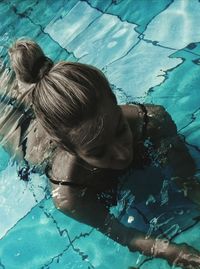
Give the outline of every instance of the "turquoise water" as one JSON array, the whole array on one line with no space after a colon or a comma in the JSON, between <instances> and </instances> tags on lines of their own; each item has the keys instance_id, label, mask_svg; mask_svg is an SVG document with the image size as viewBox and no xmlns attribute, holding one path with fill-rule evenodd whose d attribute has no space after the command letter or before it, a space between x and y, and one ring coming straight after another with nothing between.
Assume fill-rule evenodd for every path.
<instances>
[{"instance_id":1,"label":"turquoise water","mask_svg":"<svg viewBox=\"0 0 200 269\"><path fill-rule=\"evenodd\" d=\"M146 102L163 105L172 116L177 125L179 133L184 136L188 147L198 166L198 174L200 167L200 141L198 137L200 133L199 127L200 121L200 103L199 92L200 78L199 74L200 68L200 33L199 29L200 13L200 2L196 0L153 0L79 1L75 0L45 1L28 0L24 1L0 1L1 26L0 31L0 56L4 64L8 66L7 47L19 37L24 36L34 39L43 47L47 55L57 61L62 59L92 64L103 70L110 81L120 103L131 101ZM8 154L1 149L0 154L0 218L0 268L13 269L64 269L86 269L90 268L101 269L113 268L118 269L126 269L130 266L142 269L156 268L167 269L171 267L163 260L148 259L138 253L132 253L126 248L119 245L88 226L77 222L67 217L54 208L49 191L47 180L44 176L32 175L32 180L28 183L18 180L15 163L9 159ZM187 211L190 204L182 200L178 218L174 218L173 223L169 221L171 228L170 232L176 242L187 242L200 250L198 235L200 231L199 218L192 219L199 214L195 210ZM127 222L126 217L137 213L130 206L121 221ZM172 211L168 210L164 220L170 220ZM137 208L143 208L144 203L138 203Z\"/></svg>"}]
</instances>

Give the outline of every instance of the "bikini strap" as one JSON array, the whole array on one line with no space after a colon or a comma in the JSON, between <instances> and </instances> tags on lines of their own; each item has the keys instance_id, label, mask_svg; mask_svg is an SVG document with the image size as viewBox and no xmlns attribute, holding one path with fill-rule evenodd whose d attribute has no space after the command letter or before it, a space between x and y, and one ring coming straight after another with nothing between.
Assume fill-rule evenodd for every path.
<instances>
[{"instance_id":1,"label":"bikini strap","mask_svg":"<svg viewBox=\"0 0 200 269\"><path fill-rule=\"evenodd\" d=\"M142 133L142 138L145 140L147 136L147 126L149 122L149 119L147 110L144 104L140 104L140 103L138 104L141 109L143 113L143 118Z\"/></svg>"},{"instance_id":2,"label":"bikini strap","mask_svg":"<svg viewBox=\"0 0 200 269\"><path fill-rule=\"evenodd\" d=\"M142 138L144 141L147 137L147 126L149 122L148 112L145 105L141 103L133 102L129 102L126 104L130 105L128 104L132 105L131 104L139 106L142 111L143 117L142 132Z\"/></svg>"},{"instance_id":3,"label":"bikini strap","mask_svg":"<svg viewBox=\"0 0 200 269\"><path fill-rule=\"evenodd\" d=\"M46 166L45 169L45 173L47 176L50 182L52 182L54 184L58 185L62 185L69 186L75 188L85 188L88 187L84 184L81 184L70 181L62 180L58 180L56 177L56 180L54 179L55 177L52 172L51 168L52 164L50 161Z\"/></svg>"},{"instance_id":4,"label":"bikini strap","mask_svg":"<svg viewBox=\"0 0 200 269\"><path fill-rule=\"evenodd\" d=\"M58 185L62 185L69 186L75 188L86 188L87 186L83 184L78 184L73 182L67 181L62 181L51 179L53 178L49 176L48 178L50 182L52 182L54 184Z\"/></svg>"}]
</instances>

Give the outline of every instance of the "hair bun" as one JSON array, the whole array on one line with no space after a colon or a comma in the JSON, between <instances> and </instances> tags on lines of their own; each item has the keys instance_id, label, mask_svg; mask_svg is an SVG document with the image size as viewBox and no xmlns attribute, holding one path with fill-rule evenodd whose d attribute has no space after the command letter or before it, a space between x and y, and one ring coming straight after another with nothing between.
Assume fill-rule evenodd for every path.
<instances>
[{"instance_id":1,"label":"hair bun","mask_svg":"<svg viewBox=\"0 0 200 269\"><path fill-rule=\"evenodd\" d=\"M11 64L16 74L18 79L23 82L30 83L36 83L40 81L50 70L53 66L53 62L50 58L46 57L43 51L39 45L35 42L30 40L17 40L12 46L9 50L9 54L11 62Z\"/></svg>"},{"instance_id":2,"label":"hair bun","mask_svg":"<svg viewBox=\"0 0 200 269\"><path fill-rule=\"evenodd\" d=\"M40 81L45 75L49 73L49 72L53 66L54 65L52 60L49 58L45 56L40 56L33 65L32 68L31 73L32 81L30 82L35 83L36 83Z\"/></svg>"}]
</instances>

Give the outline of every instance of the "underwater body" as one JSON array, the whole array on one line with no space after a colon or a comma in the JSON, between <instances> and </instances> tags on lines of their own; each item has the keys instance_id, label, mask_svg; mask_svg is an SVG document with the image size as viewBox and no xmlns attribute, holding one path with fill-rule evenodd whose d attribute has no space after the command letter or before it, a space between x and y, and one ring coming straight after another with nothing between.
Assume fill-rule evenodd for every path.
<instances>
[{"instance_id":1,"label":"underwater body","mask_svg":"<svg viewBox=\"0 0 200 269\"><path fill-rule=\"evenodd\" d=\"M8 48L17 38L24 37L31 38L40 44L48 56L56 61L62 60L75 61L94 65L102 70L108 78L120 104L132 102L162 104L170 114L175 122L179 133L183 138L196 163L198 177L200 166L200 101L199 95L200 75L200 33L199 29L200 13L200 2L196 0L140 0L98 1L92 0L40 1L32 0L24 1L0 1L1 26L0 31L1 82L9 75ZM0 268L11 269L23 268L34 269L69 269L86 269L90 268L105 269L109 268L122 269L135 268L142 269L155 268L170 269L166 261L159 259L148 258L137 252L133 253L87 225L81 224L63 214L56 209L52 201L47 178L36 173L30 175L31 181L25 182L19 179L17 165L1 147L0 156ZM169 238L178 243L185 242L200 250L200 212L197 205L186 199L183 193L178 190L170 179L170 170L157 172L154 168L150 168L152 175L151 179L142 178L143 172L133 170L122 178L123 183L120 189L117 206L110 209L125 225L135 227L146 232L147 236L151 234L159 234L161 230L165 232ZM2 104L10 87L0 82L1 99ZM1 117L7 113L5 106L1 105ZM134 177L134 183L130 180Z\"/></svg>"}]
</instances>

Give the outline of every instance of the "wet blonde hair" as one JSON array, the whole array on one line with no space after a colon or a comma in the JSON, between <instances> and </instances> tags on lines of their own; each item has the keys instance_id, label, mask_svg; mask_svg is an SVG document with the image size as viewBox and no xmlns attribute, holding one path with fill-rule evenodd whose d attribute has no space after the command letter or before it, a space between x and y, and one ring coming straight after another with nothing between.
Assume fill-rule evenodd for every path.
<instances>
[{"instance_id":1,"label":"wet blonde hair","mask_svg":"<svg viewBox=\"0 0 200 269\"><path fill-rule=\"evenodd\" d=\"M60 62L54 65L52 60L46 56L38 44L29 40L19 40L10 48L9 52L12 66L19 80L28 83L34 83L32 94L32 101L34 106L34 110L36 115L43 126L54 139L62 146L71 152L75 152L76 146L79 142L80 134L76 136L76 129L80 131L80 126L83 126L84 122L96 117L96 122L92 120L93 127L93 131L96 132L99 126L98 111L99 106L103 104L104 98L111 98L116 104L116 98L111 89L108 81L102 72L96 68L92 66L84 64L72 62Z\"/></svg>"}]
</instances>

